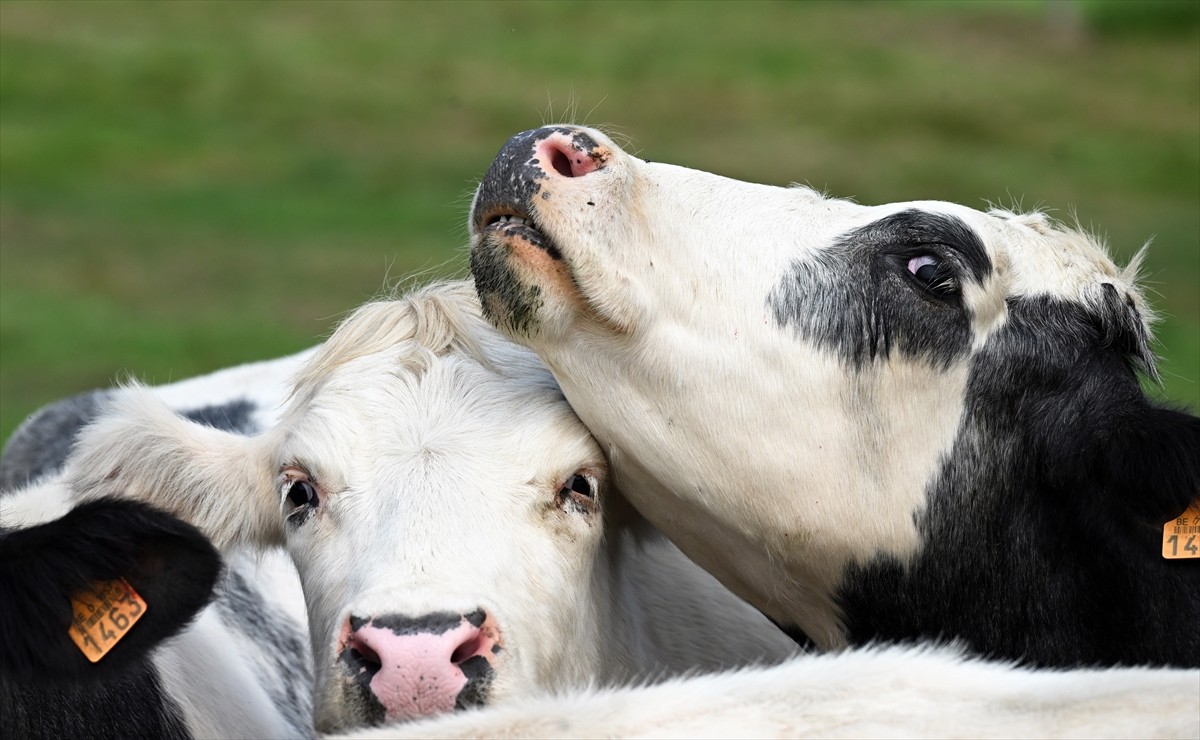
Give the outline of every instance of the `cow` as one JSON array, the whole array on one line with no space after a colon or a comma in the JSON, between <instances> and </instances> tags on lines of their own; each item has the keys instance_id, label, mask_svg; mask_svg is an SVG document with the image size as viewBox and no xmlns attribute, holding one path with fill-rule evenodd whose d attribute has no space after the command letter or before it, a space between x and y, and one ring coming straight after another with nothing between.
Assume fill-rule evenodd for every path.
<instances>
[{"instance_id":1,"label":"cow","mask_svg":"<svg viewBox=\"0 0 1200 740\"><path fill-rule=\"evenodd\" d=\"M119 495L76 505L61 478L52 477L0 495L0 732L5 737L307 737L313 735L309 706L310 662L303 639L301 596L293 567L277 555L231 553L223 573L218 553L200 532L168 515ZM80 610L103 602L91 592L118 596L125 606L74 645L68 638L74 596L82 594ZM126 596L112 588L122 578L137 596ZM106 646L100 636L113 634L115 642ZM117 636L122 621L129 630Z\"/></svg>"},{"instance_id":2,"label":"cow","mask_svg":"<svg viewBox=\"0 0 1200 740\"><path fill-rule=\"evenodd\" d=\"M782 660L795 652L794 643L754 609L730 593L637 517L608 483L605 459L536 355L506 340L483 319L470 282L430 285L401 299L372 302L358 309L299 368L276 424L248 436L181 417L151 389L127 388L111 393L100 413L81 433L61 475L80 501L117 494L150 503L200 527L222 549L283 545L297 568L305 596L315 672L314 721L319 731L343 730L505 702L564 687L628 683L668 675Z\"/></svg>"},{"instance_id":3,"label":"cow","mask_svg":"<svg viewBox=\"0 0 1200 740\"><path fill-rule=\"evenodd\" d=\"M148 664L153 676L121 694L123 706L169 706L183 718L184 737L307 737L313 735L311 702L312 678L303 595L292 562L276 548L249 553L241 550L226 552L228 566L216 585L214 601L177 638L153 653ZM19 426L0 453L0 526L29 526L67 513L74 500L59 474L79 429L94 418L119 390L103 389L83 393L41 408ZM247 434L273 422L288 379L311 353L311 349L287 357L235 367L154 388L157 395L196 423ZM70 704L59 704L46 713L48 728L82 722L86 715ZM119 727L98 732L123 732Z\"/></svg>"},{"instance_id":4,"label":"cow","mask_svg":"<svg viewBox=\"0 0 1200 740\"><path fill-rule=\"evenodd\" d=\"M1135 281L1142 254L1119 270L1096 239L1038 213L984 212L941 201L866 206L806 189L755 184L631 156L594 128L561 125L519 133L505 144L477 188L470 215L471 267L484 312L505 334L537 351L606 453L615 482L635 507L694 560L799 640L826 649L880 642L956 641L974 654L1037 666L1200 665L1200 559L1173 559L1196 548L1200 509L1200 419L1147 398L1138 373L1155 378L1150 309Z\"/></svg>"}]
</instances>

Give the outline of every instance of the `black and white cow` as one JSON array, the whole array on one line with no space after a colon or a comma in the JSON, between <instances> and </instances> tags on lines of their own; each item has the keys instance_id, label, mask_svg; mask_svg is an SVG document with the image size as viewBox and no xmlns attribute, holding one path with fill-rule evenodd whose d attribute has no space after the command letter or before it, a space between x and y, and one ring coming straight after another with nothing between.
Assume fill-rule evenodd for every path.
<instances>
[{"instance_id":1,"label":"black and white cow","mask_svg":"<svg viewBox=\"0 0 1200 740\"><path fill-rule=\"evenodd\" d=\"M759 185L632 157L596 130L557 125L519 134L504 146L477 190L471 215L472 269L485 311L495 324L544 358L576 411L603 445L617 483L638 509L696 561L794 635L825 648L879 641L956 640L978 653L1046 666L1137 664L1200 666L1200 560L1164 559L1164 527L1200 499L1200 419L1147 399L1138 372L1154 376L1148 308L1135 283L1138 260L1121 271L1094 239L1035 214L986 213L939 201L863 206L802 188Z\"/></svg>"},{"instance_id":2,"label":"black and white cow","mask_svg":"<svg viewBox=\"0 0 1200 740\"><path fill-rule=\"evenodd\" d=\"M0 527L0 734L6 737L187 737L187 726L179 706L166 697L149 654L165 640L183 629L209 601L221 570L220 555L198 530L142 503L118 499L102 499L80 505L54 521L22 528ZM113 615L127 630L103 656L93 663L68 635L73 616L72 599L100 584L125 579L142 601ZM106 634L116 637L118 626L107 624ZM100 651L95 640L83 647Z\"/></svg>"}]
</instances>

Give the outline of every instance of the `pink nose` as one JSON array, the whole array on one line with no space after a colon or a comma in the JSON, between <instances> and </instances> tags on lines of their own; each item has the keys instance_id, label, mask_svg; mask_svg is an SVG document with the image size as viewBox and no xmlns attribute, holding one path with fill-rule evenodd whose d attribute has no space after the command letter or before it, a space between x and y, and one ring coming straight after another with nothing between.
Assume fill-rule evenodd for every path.
<instances>
[{"instance_id":1,"label":"pink nose","mask_svg":"<svg viewBox=\"0 0 1200 740\"><path fill-rule=\"evenodd\" d=\"M543 168L548 171L552 169L562 176L572 178L582 176L601 168L604 163L604 154L595 147L587 149L583 143L577 142L570 136L562 132L557 131L537 142L535 149L537 159ZM591 142L590 136L586 142Z\"/></svg>"},{"instance_id":2,"label":"pink nose","mask_svg":"<svg viewBox=\"0 0 1200 740\"><path fill-rule=\"evenodd\" d=\"M490 659L500 649L494 621L480 609L468 614L434 613L415 618L393 614L362 618L350 616L342 626L341 661L350 669L352 680L373 696L385 710L387 721L403 721L442 713L482 703L493 672Z\"/></svg>"}]
</instances>

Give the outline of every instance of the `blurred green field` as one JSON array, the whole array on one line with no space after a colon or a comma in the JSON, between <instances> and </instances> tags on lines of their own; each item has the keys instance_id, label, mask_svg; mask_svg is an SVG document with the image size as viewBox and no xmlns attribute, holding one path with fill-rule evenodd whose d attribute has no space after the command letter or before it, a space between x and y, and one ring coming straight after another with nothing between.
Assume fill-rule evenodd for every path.
<instances>
[{"instance_id":1,"label":"blurred green field","mask_svg":"<svg viewBox=\"0 0 1200 740\"><path fill-rule=\"evenodd\" d=\"M801 182L867 203L924 198L1045 208L1106 234L1120 262L1153 236L1147 272L1152 301L1165 317L1159 328L1166 398L1200 408L1200 3L1143 4L1014 2L924 3L263 3L0 2L0 439L39 404L132 375L154 384L295 350L317 341L348 310L394 281L466 274L464 222L472 186L509 134L564 118L605 127L643 156L767 183Z\"/></svg>"}]
</instances>

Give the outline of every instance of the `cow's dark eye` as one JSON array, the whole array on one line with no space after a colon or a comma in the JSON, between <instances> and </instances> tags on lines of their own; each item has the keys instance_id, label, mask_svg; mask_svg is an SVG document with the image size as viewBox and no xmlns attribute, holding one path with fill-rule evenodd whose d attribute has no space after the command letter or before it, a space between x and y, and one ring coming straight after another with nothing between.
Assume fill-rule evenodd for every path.
<instances>
[{"instance_id":1,"label":"cow's dark eye","mask_svg":"<svg viewBox=\"0 0 1200 740\"><path fill-rule=\"evenodd\" d=\"M948 298L957 294L959 290L958 283L953 271L947 261L935 255L929 254L923 254L910 258L907 262L907 271L915 282L926 291L940 298Z\"/></svg>"},{"instance_id":2,"label":"cow's dark eye","mask_svg":"<svg viewBox=\"0 0 1200 740\"><path fill-rule=\"evenodd\" d=\"M575 473L565 480L558 493L558 499L561 506L581 513L589 513L595 510L596 483L590 476L580 473Z\"/></svg>"},{"instance_id":3,"label":"cow's dark eye","mask_svg":"<svg viewBox=\"0 0 1200 740\"><path fill-rule=\"evenodd\" d=\"M310 481L301 479L292 482L287 491L287 497L292 506L298 509L305 506L316 507L319 502L316 488Z\"/></svg>"},{"instance_id":4,"label":"cow's dark eye","mask_svg":"<svg viewBox=\"0 0 1200 740\"><path fill-rule=\"evenodd\" d=\"M306 505L315 504L317 497L315 487L309 482L305 480L298 480L293 482L288 491L288 497L290 502L297 507Z\"/></svg>"}]
</instances>

